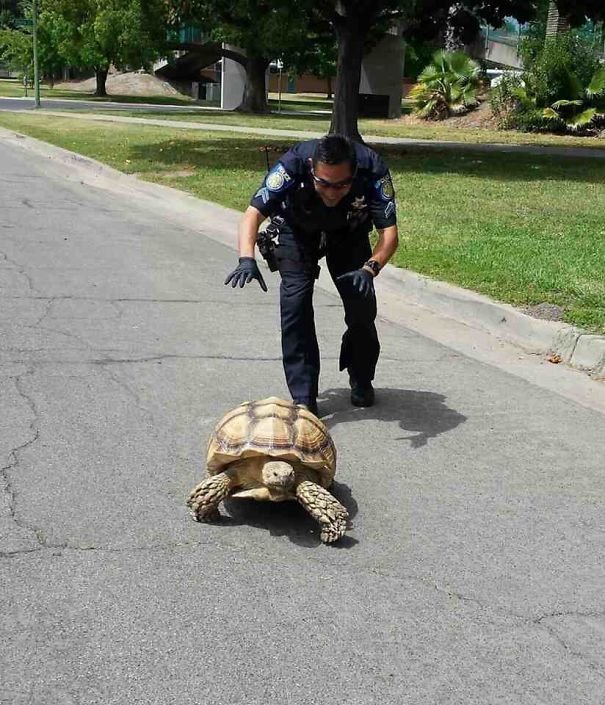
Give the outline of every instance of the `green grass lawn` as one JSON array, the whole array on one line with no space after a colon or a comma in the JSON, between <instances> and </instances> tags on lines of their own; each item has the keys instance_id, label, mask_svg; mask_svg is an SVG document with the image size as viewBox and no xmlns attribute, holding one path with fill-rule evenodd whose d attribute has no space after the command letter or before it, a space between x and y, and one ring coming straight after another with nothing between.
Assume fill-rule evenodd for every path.
<instances>
[{"instance_id":1,"label":"green grass lawn","mask_svg":"<svg viewBox=\"0 0 605 705\"><path fill-rule=\"evenodd\" d=\"M427 122L422 124L410 123L403 120L382 120L361 118L359 122L359 129L362 136L396 137L436 141L445 141L482 144L511 144L601 149L605 151L605 139L593 137L580 137L569 135L526 133L479 128L460 128L442 123ZM163 120L174 120L271 129L283 129L327 133L330 123L330 116L309 114L294 115L274 112L266 115L257 115L199 109L178 111L178 113L138 109L133 111L127 110L104 110L103 114ZM76 112L91 113L90 109Z\"/></svg>"},{"instance_id":2,"label":"green grass lawn","mask_svg":"<svg viewBox=\"0 0 605 705\"><path fill-rule=\"evenodd\" d=\"M401 244L393 263L481 292L519 306L548 302L562 307L567 321L605 334L605 161L528 155L457 153L379 146L380 151L390 163L397 192ZM273 158L290 144L287 140L226 133L188 131L161 127L118 124L92 123L36 114L0 113L0 124L106 162L119 169L242 210L261 181L266 168L262 145L274 147Z\"/></svg>"}]
</instances>

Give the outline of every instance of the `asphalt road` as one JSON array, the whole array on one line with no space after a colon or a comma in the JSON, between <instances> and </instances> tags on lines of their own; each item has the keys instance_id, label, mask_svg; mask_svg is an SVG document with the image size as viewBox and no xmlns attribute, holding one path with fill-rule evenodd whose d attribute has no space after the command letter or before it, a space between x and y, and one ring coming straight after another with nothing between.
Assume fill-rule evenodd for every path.
<instances>
[{"instance_id":1,"label":"asphalt road","mask_svg":"<svg viewBox=\"0 0 605 705\"><path fill-rule=\"evenodd\" d=\"M394 323L380 322L383 353L376 382L378 403L373 409L352 409L336 362L343 317L337 299L316 291L317 322L323 356L320 405L339 451L337 494L353 515L353 527L339 548L320 545L315 524L295 505L231 503L220 526L199 525L188 519L184 498L203 473L204 448L212 426L226 410L245 399L286 394L280 359L276 277L268 277L268 295L253 287L235 291L221 284L234 261L234 251L203 236L214 224L200 223L199 233L162 219L137 204L52 175L40 158L0 145L0 456L3 468L0 510L1 656L0 702L12 705L320 704L601 705L605 702L605 531L604 417L527 381L465 356Z\"/></svg>"}]
</instances>

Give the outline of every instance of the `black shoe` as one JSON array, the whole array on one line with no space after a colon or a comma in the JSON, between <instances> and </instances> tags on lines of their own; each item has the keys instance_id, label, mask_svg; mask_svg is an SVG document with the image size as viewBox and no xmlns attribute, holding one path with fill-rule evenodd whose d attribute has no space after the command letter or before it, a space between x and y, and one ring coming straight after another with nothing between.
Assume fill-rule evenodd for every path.
<instances>
[{"instance_id":1,"label":"black shoe","mask_svg":"<svg viewBox=\"0 0 605 705\"><path fill-rule=\"evenodd\" d=\"M351 395L350 397L352 405L359 407L370 407L374 405L375 399L375 393L371 381L364 384L353 382L351 384Z\"/></svg>"},{"instance_id":2,"label":"black shoe","mask_svg":"<svg viewBox=\"0 0 605 705\"><path fill-rule=\"evenodd\" d=\"M315 401L307 401L303 402L294 402L304 407L307 409L316 416L319 417L318 410L317 402Z\"/></svg>"}]
</instances>

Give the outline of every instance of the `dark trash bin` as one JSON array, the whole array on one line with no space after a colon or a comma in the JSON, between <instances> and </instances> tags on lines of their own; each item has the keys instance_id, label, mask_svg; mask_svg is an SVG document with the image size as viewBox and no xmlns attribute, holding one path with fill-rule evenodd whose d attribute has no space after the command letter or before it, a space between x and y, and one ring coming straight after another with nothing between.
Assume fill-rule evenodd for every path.
<instances>
[{"instance_id":1,"label":"dark trash bin","mask_svg":"<svg viewBox=\"0 0 605 705\"><path fill-rule=\"evenodd\" d=\"M358 109L359 117L376 118L389 118L389 96L380 94L359 94Z\"/></svg>"}]
</instances>

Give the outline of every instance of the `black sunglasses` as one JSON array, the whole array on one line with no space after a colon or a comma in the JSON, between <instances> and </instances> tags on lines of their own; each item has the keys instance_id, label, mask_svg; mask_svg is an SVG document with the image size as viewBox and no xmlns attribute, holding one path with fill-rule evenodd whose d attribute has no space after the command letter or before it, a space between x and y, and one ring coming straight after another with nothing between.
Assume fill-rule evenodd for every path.
<instances>
[{"instance_id":1,"label":"black sunglasses","mask_svg":"<svg viewBox=\"0 0 605 705\"><path fill-rule=\"evenodd\" d=\"M356 173L356 171L348 178L338 182L331 182L315 175L314 171L311 165L310 172L312 177L315 183L323 187L328 188L339 190L343 189L351 185L354 180Z\"/></svg>"}]
</instances>

